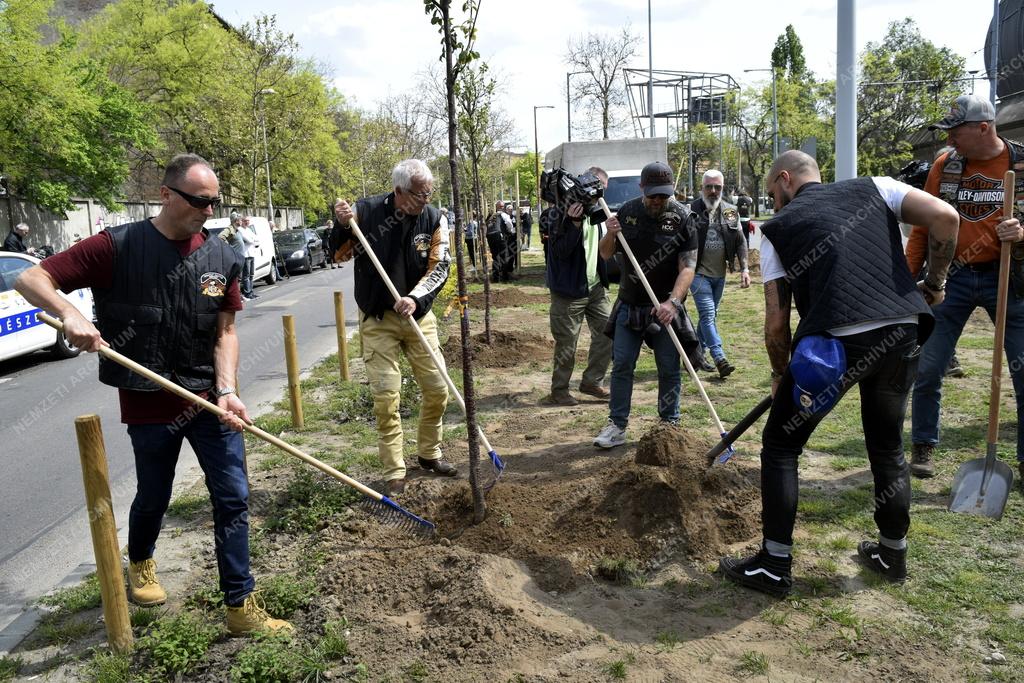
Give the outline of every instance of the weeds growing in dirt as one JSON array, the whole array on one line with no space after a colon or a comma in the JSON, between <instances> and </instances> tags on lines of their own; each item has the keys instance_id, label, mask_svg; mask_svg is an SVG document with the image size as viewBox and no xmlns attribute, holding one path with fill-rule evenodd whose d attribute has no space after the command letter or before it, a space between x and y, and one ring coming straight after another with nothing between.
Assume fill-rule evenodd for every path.
<instances>
[{"instance_id":1,"label":"weeds growing in dirt","mask_svg":"<svg viewBox=\"0 0 1024 683\"><path fill-rule=\"evenodd\" d=\"M190 521L204 512L210 510L209 496L201 493L186 493L179 496L172 501L168 507L167 511L167 515L181 518L185 520Z\"/></svg>"},{"instance_id":2,"label":"weeds growing in dirt","mask_svg":"<svg viewBox=\"0 0 1024 683\"><path fill-rule=\"evenodd\" d=\"M107 651L98 653L86 663L84 670L86 679L93 683L127 683L138 680L138 676L133 676L131 671L132 657L131 653L116 653Z\"/></svg>"},{"instance_id":3,"label":"weeds growing in dirt","mask_svg":"<svg viewBox=\"0 0 1024 683\"><path fill-rule=\"evenodd\" d=\"M287 618L296 610L307 605L311 600L315 590L315 583L309 579L300 579L288 574L281 574L260 581L259 588L268 613L277 618Z\"/></svg>"},{"instance_id":4,"label":"weeds growing in dirt","mask_svg":"<svg viewBox=\"0 0 1024 683\"><path fill-rule=\"evenodd\" d=\"M39 603L46 606L55 607L57 612L64 615L73 614L85 610L99 607L101 603L100 589L98 579L94 572L86 575L81 583L75 586L59 590L50 595L40 598Z\"/></svg>"},{"instance_id":5,"label":"weeds growing in dirt","mask_svg":"<svg viewBox=\"0 0 1024 683\"><path fill-rule=\"evenodd\" d=\"M5 683L13 679L17 674L20 667L22 666L23 662L20 658L14 658L7 656L2 656L0 659L0 683Z\"/></svg>"},{"instance_id":6,"label":"weeds growing in dirt","mask_svg":"<svg viewBox=\"0 0 1024 683\"><path fill-rule=\"evenodd\" d=\"M285 498L288 504L280 509L267 521L266 526L269 530L300 532L312 532L325 527L331 518L348 509L350 505L360 499L360 495L352 489L304 465L296 468L294 479L288 484Z\"/></svg>"},{"instance_id":7,"label":"weeds growing in dirt","mask_svg":"<svg viewBox=\"0 0 1024 683\"><path fill-rule=\"evenodd\" d=\"M642 587L646 584L646 580L635 561L627 558L610 558L606 557L600 559L596 568L598 576L612 582L637 587ZM638 581L642 585L635 585Z\"/></svg>"},{"instance_id":8,"label":"weeds growing in dirt","mask_svg":"<svg viewBox=\"0 0 1024 683\"><path fill-rule=\"evenodd\" d=\"M166 610L155 609L151 607L149 608L134 608L130 610L129 617L130 623L133 628L146 628L167 614Z\"/></svg>"},{"instance_id":9,"label":"weeds growing in dirt","mask_svg":"<svg viewBox=\"0 0 1024 683\"><path fill-rule=\"evenodd\" d=\"M627 678L628 670L626 662L622 660L617 660L605 666L604 671L610 678L618 680L624 680Z\"/></svg>"},{"instance_id":10,"label":"weeds growing in dirt","mask_svg":"<svg viewBox=\"0 0 1024 683\"><path fill-rule=\"evenodd\" d=\"M270 633L259 633L254 635L252 641L236 654L230 673L231 680L236 683L290 683L294 681L316 680L327 667L324 659L308 648L305 644L297 642L290 634Z\"/></svg>"},{"instance_id":11,"label":"weeds growing in dirt","mask_svg":"<svg viewBox=\"0 0 1024 683\"><path fill-rule=\"evenodd\" d=\"M755 651L749 651L742 654L736 668L736 672L741 675L754 676L767 675L770 667L768 655Z\"/></svg>"},{"instance_id":12,"label":"weeds growing in dirt","mask_svg":"<svg viewBox=\"0 0 1024 683\"><path fill-rule=\"evenodd\" d=\"M38 632L44 643L56 645L65 645L85 636L97 628L95 622L81 620L73 615L67 615L59 612L54 614L48 615L41 620Z\"/></svg>"},{"instance_id":13,"label":"weeds growing in dirt","mask_svg":"<svg viewBox=\"0 0 1024 683\"><path fill-rule=\"evenodd\" d=\"M221 609L224 605L223 594L218 585L213 580L209 580L193 589L184 602L185 607L192 609L197 609L209 612Z\"/></svg>"},{"instance_id":14,"label":"weeds growing in dirt","mask_svg":"<svg viewBox=\"0 0 1024 683\"><path fill-rule=\"evenodd\" d=\"M682 636L677 631L671 630L660 632L656 635L655 640L661 648L668 650L673 648L682 642Z\"/></svg>"},{"instance_id":15,"label":"weeds growing in dirt","mask_svg":"<svg viewBox=\"0 0 1024 683\"><path fill-rule=\"evenodd\" d=\"M139 649L148 653L152 668L158 673L168 677L186 673L202 660L208 648L220 636L221 630L201 617L192 613L183 613L156 621L149 628L138 644Z\"/></svg>"}]
</instances>

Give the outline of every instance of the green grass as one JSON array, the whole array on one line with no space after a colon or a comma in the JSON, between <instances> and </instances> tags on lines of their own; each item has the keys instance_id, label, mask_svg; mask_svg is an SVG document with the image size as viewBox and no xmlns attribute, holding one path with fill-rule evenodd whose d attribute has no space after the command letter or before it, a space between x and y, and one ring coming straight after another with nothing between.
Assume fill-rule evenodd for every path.
<instances>
[{"instance_id":1,"label":"green grass","mask_svg":"<svg viewBox=\"0 0 1024 683\"><path fill-rule=\"evenodd\" d=\"M288 618L295 611L309 604L315 592L315 583L309 578L299 578L289 574L281 574L260 580L258 588L266 606L267 611L276 618Z\"/></svg>"},{"instance_id":2,"label":"green grass","mask_svg":"<svg viewBox=\"0 0 1024 683\"><path fill-rule=\"evenodd\" d=\"M266 522L266 527L272 530L296 532L312 532L326 527L332 519L344 511L361 498L360 494L344 484L305 465L296 465L294 478L287 484L285 495L286 503L278 508L277 512Z\"/></svg>"},{"instance_id":3,"label":"green grass","mask_svg":"<svg viewBox=\"0 0 1024 683\"><path fill-rule=\"evenodd\" d=\"M626 680L628 673L628 666L626 660L617 660L607 664L604 668L604 673L610 678L616 680Z\"/></svg>"},{"instance_id":4,"label":"green grass","mask_svg":"<svg viewBox=\"0 0 1024 683\"><path fill-rule=\"evenodd\" d=\"M19 668L24 664L21 659L16 657L2 656L0 659L0 683L5 683L13 679L17 675Z\"/></svg>"},{"instance_id":5,"label":"green grass","mask_svg":"<svg viewBox=\"0 0 1024 683\"><path fill-rule=\"evenodd\" d=\"M741 675L750 676L764 676L768 674L770 667L769 659L765 654L754 651L749 651L742 654L736 668L736 672Z\"/></svg>"},{"instance_id":6,"label":"green grass","mask_svg":"<svg viewBox=\"0 0 1024 683\"><path fill-rule=\"evenodd\" d=\"M671 649L678 645L682 642L682 636L677 632L673 630L669 630L660 632L656 635L655 640L658 645L665 649Z\"/></svg>"},{"instance_id":7,"label":"green grass","mask_svg":"<svg viewBox=\"0 0 1024 683\"><path fill-rule=\"evenodd\" d=\"M175 498L168 507L167 514L171 516L189 520L210 509L209 496L204 493L186 493Z\"/></svg>"},{"instance_id":8,"label":"green grass","mask_svg":"<svg viewBox=\"0 0 1024 683\"><path fill-rule=\"evenodd\" d=\"M257 634L234 658L230 672L230 680L236 683L289 683L296 681L317 680L326 668L326 664L323 658L306 644L299 642L290 634Z\"/></svg>"},{"instance_id":9,"label":"green grass","mask_svg":"<svg viewBox=\"0 0 1024 683\"><path fill-rule=\"evenodd\" d=\"M85 678L92 683L129 683L138 679L132 675L131 667L132 663L131 653L99 652L90 660L86 663L84 668Z\"/></svg>"},{"instance_id":10,"label":"green grass","mask_svg":"<svg viewBox=\"0 0 1024 683\"><path fill-rule=\"evenodd\" d=\"M96 624L90 621L84 621L73 616L63 616L58 613L48 615L41 620L37 632L44 643L54 645L65 645L82 638L86 636L99 628Z\"/></svg>"},{"instance_id":11,"label":"green grass","mask_svg":"<svg viewBox=\"0 0 1024 683\"><path fill-rule=\"evenodd\" d=\"M139 649L146 653L151 669L155 672L170 678L187 673L202 661L209 647L220 635L221 629L208 622L201 616L191 613L183 613L158 620L152 624L138 643Z\"/></svg>"},{"instance_id":12,"label":"green grass","mask_svg":"<svg viewBox=\"0 0 1024 683\"><path fill-rule=\"evenodd\" d=\"M81 611L98 607L102 604L98 579L95 573L89 573L80 584L72 587L61 589L52 594L40 598L39 603L47 606L56 608L56 611L62 614L74 614Z\"/></svg>"}]
</instances>

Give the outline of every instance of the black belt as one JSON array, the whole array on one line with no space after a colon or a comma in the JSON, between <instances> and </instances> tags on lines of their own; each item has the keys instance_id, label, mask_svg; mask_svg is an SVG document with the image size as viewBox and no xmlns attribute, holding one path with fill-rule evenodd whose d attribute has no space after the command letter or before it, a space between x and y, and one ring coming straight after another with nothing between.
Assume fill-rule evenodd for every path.
<instances>
[{"instance_id":1,"label":"black belt","mask_svg":"<svg viewBox=\"0 0 1024 683\"><path fill-rule=\"evenodd\" d=\"M993 261L978 263L957 263L958 267L966 268L971 271L980 273L996 271L999 269L999 263L998 259Z\"/></svg>"}]
</instances>

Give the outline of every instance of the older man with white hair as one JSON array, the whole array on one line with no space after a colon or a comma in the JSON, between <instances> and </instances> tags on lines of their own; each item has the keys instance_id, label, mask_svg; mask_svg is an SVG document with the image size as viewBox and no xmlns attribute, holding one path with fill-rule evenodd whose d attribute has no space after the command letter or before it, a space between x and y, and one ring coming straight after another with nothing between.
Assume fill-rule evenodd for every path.
<instances>
[{"instance_id":1,"label":"older man with white hair","mask_svg":"<svg viewBox=\"0 0 1024 683\"><path fill-rule=\"evenodd\" d=\"M399 411L402 381L398 353L405 353L422 394L417 442L419 466L442 476L456 476L457 469L441 456L442 420L449 396L445 379L405 318L414 317L433 349L439 356L436 320L430 306L446 282L450 269L449 232L437 209L429 204L435 178L426 164L416 158L400 162L392 172L393 192L361 199L352 206L340 199L335 206L335 224L331 241L332 253L341 249L343 261L355 254L355 297L359 310L359 325L365 365L373 396L378 433L378 453L385 471L386 493L393 497L404 492L406 467L403 455L404 439ZM349 221L353 216L401 297L396 303L369 258L354 243Z\"/></svg>"},{"instance_id":2,"label":"older man with white hair","mask_svg":"<svg viewBox=\"0 0 1024 683\"><path fill-rule=\"evenodd\" d=\"M3 250L18 253L27 253L35 255L35 250L27 247L24 241L30 230L29 226L23 222L17 224L8 235L3 244Z\"/></svg>"},{"instance_id":3,"label":"older man with white hair","mask_svg":"<svg viewBox=\"0 0 1024 683\"><path fill-rule=\"evenodd\" d=\"M715 367L706 366L702 369L716 369L723 380L736 369L727 359L716 323L717 313L724 291L727 269L732 272L735 261L739 260L741 289L749 287L750 279L747 262L747 248L741 229L738 211L735 205L722 201L724 178L720 171L708 170L703 177L700 197L690 205L696 219L698 251L696 271L690 289L699 316L698 337L703 347L710 351Z\"/></svg>"}]
</instances>

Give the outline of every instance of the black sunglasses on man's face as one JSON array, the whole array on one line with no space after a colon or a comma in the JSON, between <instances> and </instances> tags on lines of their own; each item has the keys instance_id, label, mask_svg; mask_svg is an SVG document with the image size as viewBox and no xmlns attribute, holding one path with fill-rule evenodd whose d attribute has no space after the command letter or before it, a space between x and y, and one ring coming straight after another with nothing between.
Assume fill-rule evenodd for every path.
<instances>
[{"instance_id":1,"label":"black sunglasses on man's face","mask_svg":"<svg viewBox=\"0 0 1024 683\"><path fill-rule=\"evenodd\" d=\"M221 196L210 198L197 196L189 194L171 186L165 186L180 196L188 202L191 207L198 209L204 209L208 207L217 207L222 201Z\"/></svg>"}]
</instances>

